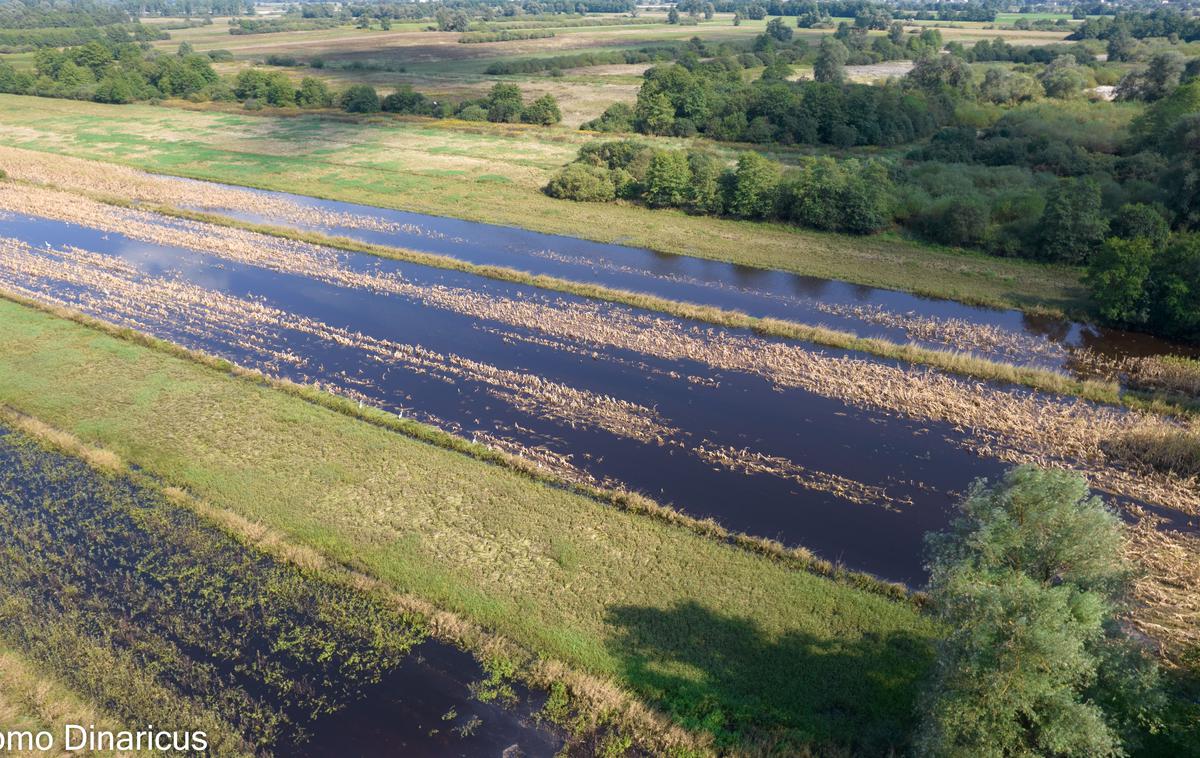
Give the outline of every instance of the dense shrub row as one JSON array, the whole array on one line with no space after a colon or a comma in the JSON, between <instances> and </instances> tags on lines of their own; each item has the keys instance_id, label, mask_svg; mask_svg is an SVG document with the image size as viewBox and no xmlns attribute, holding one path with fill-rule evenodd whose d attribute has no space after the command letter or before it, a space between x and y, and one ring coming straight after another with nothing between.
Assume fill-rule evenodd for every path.
<instances>
[{"instance_id":1,"label":"dense shrub row","mask_svg":"<svg viewBox=\"0 0 1200 758\"><path fill-rule=\"evenodd\" d=\"M337 19L274 18L254 19L248 19L242 18L231 24L229 31L231 35L244 35L265 34L295 31L306 31L335 28L344 23Z\"/></svg>"},{"instance_id":2,"label":"dense shrub row","mask_svg":"<svg viewBox=\"0 0 1200 758\"><path fill-rule=\"evenodd\" d=\"M7 62L0 61L0 92L80 99L111 103L124 103L166 97L215 96L220 94L221 86L209 56L191 53L185 46L175 55L147 52L137 44L93 41L84 45L60 50L45 48L35 53L35 69L33 73L17 71Z\"/></svg>"},{"instance_id":3,"label":"dense shrub row","mask_svg":"<svg viewBox=\"0 0 1200 758\"><path fill-rule=\"evenodd\" d=\"M803 159L799 166L786 169L754 152L743 153L732 167L708 151L656 149L636 141L592 142L580 149L579 157L551 180L545 191L553 197L598 202L623 198L654 207L674 207L700 214L783 221L817 229L863 234L878 231L890 222L891 182L887 167L879 161L837 161L831 158Z\"/></svg>"},{"instance_id":4,"label":"dense shrub row","mask_svg":"<svg viewBox=\"0 0 1200 758\"><path fill-rule=\"evenodd\" d=\"M554 37L555 33L550 30L537 29L521 30L506 30L490 32L469 32L459 37L457 41L463 44L513 41L548 38Z\"/></svg>"}]
</instances>

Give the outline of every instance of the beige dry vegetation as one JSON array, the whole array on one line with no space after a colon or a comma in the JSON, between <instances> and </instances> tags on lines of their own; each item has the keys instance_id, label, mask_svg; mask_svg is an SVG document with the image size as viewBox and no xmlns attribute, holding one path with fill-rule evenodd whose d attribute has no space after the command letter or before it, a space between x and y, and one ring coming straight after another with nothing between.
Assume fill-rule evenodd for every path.
<instances>
[{"instance_id":1,"label":"beige dry vegetation","mask_svg":"<svg viewBox=\"0 0 1200 758\"><path fill-rule=\"evenodd\" d=\"M0 641L0 726L5 732L29 730L36 732L46 730L55 735L55 747L49 751L4 750L1 754L15 758L57 758L67 756L113 755L117 756L138 755L129 753L96 753L90 750L66 752L62 739L64 728L67 724L94 725L101 730L117 730L123 727L116 724L95 704L84 700L40 666ZM56 437L61 438L62 432L56 432Z\"/></svg>"}]
</instances>

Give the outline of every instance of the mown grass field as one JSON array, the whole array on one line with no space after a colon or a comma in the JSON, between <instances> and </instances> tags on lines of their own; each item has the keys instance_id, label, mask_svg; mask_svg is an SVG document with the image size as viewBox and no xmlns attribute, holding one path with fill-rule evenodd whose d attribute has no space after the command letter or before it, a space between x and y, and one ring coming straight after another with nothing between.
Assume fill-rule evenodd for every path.
<instances>
[{"instance_id":1,"label":"mown grass field","mask_svg":"<svg viewBox=\"0 0 1200 758\"><path fill-rule=\"evenodd\" d=\"M625 205L577 203L552 199L540 192L548 178L594 136L565 129L470 124L380 117L364 120L313 114L265 115L133 105L117 106L5 95L0 97L0 144L110 161L153 171L499 224L645 247L661 251L989 304L1081 312L1086 298L1078 270L931 247L887 235L865 238L813 232L783 225L701 217Z\"/></svg>"},{"instance_id":2,"label":"mown grass field","mask_svg":"<svg viewBox=\"0 0 1200 758\"><path fill-rule=\"evenodd\" d=\"M838 584L648 518L634 515L345 416L284 393L3 300L0 339L0 403L59 427L216 506L274 529L288 538L483 625L533 650L627 685L689 727L711 733L731 745L750 743L768 733L782 730L794 744L836 741L877 750L902 742L912 719L914 690L929 660L934 627L911 605Z\"/></svg>"}]
</instances>

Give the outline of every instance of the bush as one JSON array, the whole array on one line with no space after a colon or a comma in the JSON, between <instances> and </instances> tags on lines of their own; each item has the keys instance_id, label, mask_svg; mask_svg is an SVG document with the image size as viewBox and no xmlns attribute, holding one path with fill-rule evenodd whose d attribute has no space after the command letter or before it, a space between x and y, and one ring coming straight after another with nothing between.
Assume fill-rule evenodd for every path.
<instances>
[{"instance_id":1,"label":"bush","mask_svg":"<svg viewBox=\"0 0 1200 758\"><path fill-rule=\"evenodd\" d=\"M296 96L297 105L306 108L319 108L332 106L334 98L324 81L313 77L305 77L302 81Z\"/></svg>"},{"instance_id":2,"label":"bush","mask_svg":"<svg viewBox=\"0 0 1200 758\"><path fill-rule=\"evenodd\" d=\"M386 112L421 115L426 114L431 110L431 106L426 96L413 90L410 84L402 84L395 91L384 98L381 103L381 109Z\"/></svg>"},{"instance_id":3,"label":"bush","mask_svg":"<svg viewBox=\"0 0 1200 758\"><path fill-rule=\"evenodd\" d=\"M350 86L341 96L340 105L343 110L350 113L372 113L379 112L382 107L377 93L373 87L363 84Z\"/></svg>"},{"instance_id":4,"label":"bush","mask_svg":"<svg viewBox=\"0 0 1200 758\"><path fill-rule=\"evenodd\" d=\"M488 110L482 106L477 104L472 104L464 108L457 113L456 117L465 121L474 121L479 122L488 120Z\"/></svg>"},{"instance_id":5,"label":"bush","mask_svg":"<svg viewBox=\"0 0 1200 758\"><path fill-rule=\"evenodd\" d=\"M525 107L521 114L521 121L525 123L536 124L547 126L558 123L562 120L562 115L556 100L552 95L547 94L539 97Z\"/></svg>"},{"instance_id":6,"label":"bush","mask_svg":"<svg viewBox=\"0 0 1200 758\"><path fill-rule=\"evenodd\" d=\"M545 188L545 192L552 197L577 201L598 202L613 200L617 194L608 170L601 167L572 162L555 176Z\"/></svg>"},{"instance_id":7,"label":"bush","mask_svg":"<svg viewBox=\"0 0 1200 758\"><path fill-rule=\"evenodd\" d=\"M607 108L600 117L584 123L580 126L580 130L586 130L604 132L634 132L634 112L631 106L622 102L617 102Z\"/></svg>"}]
</instances>

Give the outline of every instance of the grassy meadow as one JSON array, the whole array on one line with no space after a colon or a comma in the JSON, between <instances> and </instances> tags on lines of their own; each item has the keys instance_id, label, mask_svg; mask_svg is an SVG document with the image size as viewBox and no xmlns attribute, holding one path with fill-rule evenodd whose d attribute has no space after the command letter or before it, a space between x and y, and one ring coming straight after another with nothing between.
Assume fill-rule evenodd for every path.
<instances>
[{"instance_id":1,"label":"grassy meadow","mask_svg":"<svg viewBox=\"0 0 1200 758\"><path fill-rule=\"evenodd\" d=\"M540 188L592 136L572 130L381 117L363 119L297 112L269 115L135 105L118 106L4 95L0 97L0 144L119 163L151 171L512 226L645 247L651 249L986 304L1076 312L1082 310L1085 296L1078 270L938 248L887 235L865 238L815 232L784 225L694 216L627 205L578 203L547 198Z\"/></svg>"},{"instance_id":2,"label":"grassy meadow","mask_svg":"<svg viewBox=\"0 0 1200 758\"><path fill-rule=\"evenodd\" d=\"M267 387L10 302L1 302L0 403L65 430L216 508L276 531L285 538L492 630L537 653L626 686L685 726L730 747L750 748L772 738L793 746L838 743L878 751L903 743L912 719L915 687L929 662L935 629L913 605L837 583L649 518L632 514L346 416Z\"/></svg>"}]
</instances>

